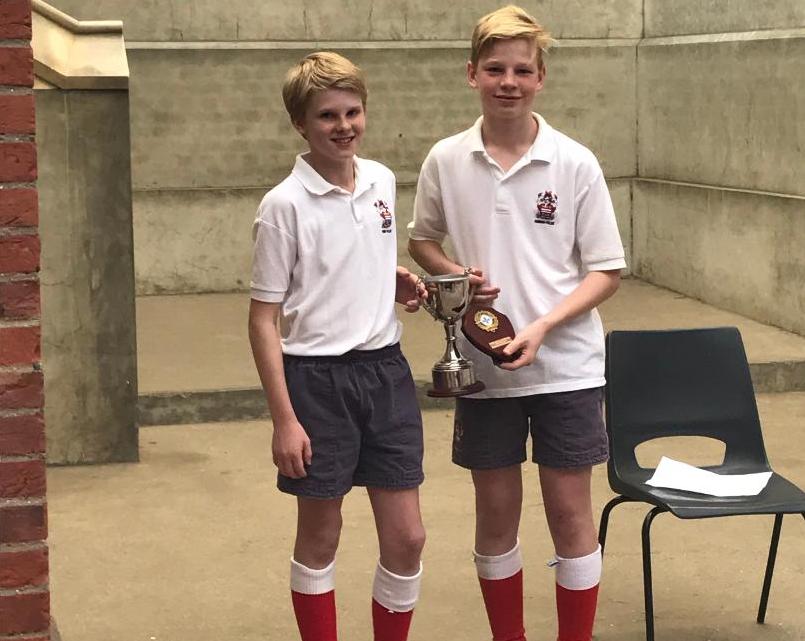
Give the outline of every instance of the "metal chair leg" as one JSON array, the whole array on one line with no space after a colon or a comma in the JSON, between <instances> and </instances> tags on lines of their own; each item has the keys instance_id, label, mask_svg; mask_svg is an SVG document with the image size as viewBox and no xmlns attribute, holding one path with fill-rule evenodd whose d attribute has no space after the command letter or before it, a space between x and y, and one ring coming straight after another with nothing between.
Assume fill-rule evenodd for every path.
<instances>
[{"instance_id":1,"label":"metal chair leg","mask_svg":"<svg viewBox=\"0 0 805 641\"><path fill-rule=\"evenodd\" d=\"M783 514L777 514L775 517L766 568L762 591L757 617L757 623L762 624L765 620L769 594L773 574L781 528L783 518Z\"/></svg>"},{"instance_id":2,"label":"metal chair leg","mask_svg":"<svg viewBox=\"0 0 805 641\"><path fill-rule=\"evenodd\" d=\"M669 511L667 509L658 506L651 509L644 519L642 530L643 572L644 580L644 592L646 635L647 641L654 641L654 624L653 601L652 576L651 565L650 530L652 522L658 514Z\"/></svg>"},{"instance_id":3,"label":"metal chair leg","mask_svg":"<svg viewBox=\"0 0 805 641\"><path fill-rule=\"evenodd\" d=\"M612 510L618 505L627 502L634 502L634 499L619 495L610 500L603 509L599 527L599 543L601 548L602 556L605 546L609 516Z\"/></svg>"}]
</instances>

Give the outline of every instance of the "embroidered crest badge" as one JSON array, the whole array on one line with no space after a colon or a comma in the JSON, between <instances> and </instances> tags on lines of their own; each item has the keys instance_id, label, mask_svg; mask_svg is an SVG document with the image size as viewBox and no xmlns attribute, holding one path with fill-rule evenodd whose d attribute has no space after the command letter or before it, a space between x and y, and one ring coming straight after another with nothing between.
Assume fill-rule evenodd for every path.
<instances>
[{"instance_id":1,"label":"embroidered crest badge","mask_svg":"<svg viewBox=\"0 0 805 641\"><path fill-rule=\"evenodd\" d=\"M548 189L538 194L535 210L535 217L534 222L540 224L555 225L555 216L558 200L558 196Z\"/></svg>"},{"instance_id":2,"label":"embroidered crest badge","mask_svg":"<svg viewBox=\"0 0 805 641\"><path fill-rule=\"evenodd\" d=\"M392 215L385 201L381 200L376 200L374 205L381 219L381 233L391 233L392 229Z\"/></svg>"}]
</instances>

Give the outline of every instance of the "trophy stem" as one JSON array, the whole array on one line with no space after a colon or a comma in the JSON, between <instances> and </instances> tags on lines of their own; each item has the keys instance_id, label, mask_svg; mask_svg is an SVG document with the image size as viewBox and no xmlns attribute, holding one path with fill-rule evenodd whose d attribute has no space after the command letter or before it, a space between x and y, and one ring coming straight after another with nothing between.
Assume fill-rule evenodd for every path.
<instances>
[{"instance_id":1,"label":"trophy stem","mask_svg":"<svg viewBox=\"0 0 805 641\"><path fill-rule=\"evenodd\" d=\"M463 360L463 358L459 351L457 346L455 333L456 327L456 323L444 323L446 339L446 347L442 362L453 362Z\"/></svg>"}]
</instances>

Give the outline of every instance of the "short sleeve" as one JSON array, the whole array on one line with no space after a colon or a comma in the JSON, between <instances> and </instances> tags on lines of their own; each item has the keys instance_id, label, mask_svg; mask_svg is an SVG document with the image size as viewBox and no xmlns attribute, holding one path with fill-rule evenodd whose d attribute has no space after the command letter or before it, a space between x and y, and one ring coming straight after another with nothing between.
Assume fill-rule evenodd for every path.
<instances>
[{"instance_id":1,"label":"short sleeve","mask_svg":"<svg viewBox=\"0 0 805 641\"><path fill-rule=\"evenodd\" d=\"M624 251L610 195L602 171L595 160L594 175L587 185L581 189L576 198L576 240L583 267L587 271L601 271L625 268Z\"/></svg>"},{"instance_id":2,"label":"short sleeve","mask_svg":"<svg viewBox=\"0 0 805 641\"><path fill-rule=\"evenodd\" d=\"M291 230L284 228L283 222L284 216L277 215L276 206L264 201L261 205L253 227L254 245L250 288L251 298L263 302L278 303L283 301L290 286L291 276L297 257L297 241Z\"/></svg>"},{"instance_id":3,"label":"short sleeve","mask_svg":"<svg viewBox=\"0 0 805 641\"><path fill-rule=\"evenodd\" d=\"M442 196L439 178L438 165L432 151L424 161L420 171L414 203L414 213L412 222L408 226L409 237L413 240L431 240L441 243L446 235L446 224L442 201Z\"/></svg>"}]
</instances>

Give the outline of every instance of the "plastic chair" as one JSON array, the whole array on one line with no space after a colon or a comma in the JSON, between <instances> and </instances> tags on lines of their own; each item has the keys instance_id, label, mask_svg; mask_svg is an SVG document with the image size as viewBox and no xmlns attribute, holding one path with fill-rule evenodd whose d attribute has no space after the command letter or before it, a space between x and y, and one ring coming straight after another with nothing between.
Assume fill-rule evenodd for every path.
<instances>
[{"instance_id":1,"label":"plastic chair","mask_svg":"<svg viewBox=\"0 0 805 641\"><path fill-rule=\"evenodd\" d=\"M738 474L772 471L767 459L750 375L742 340L736 327L706 329L655 331L612 331L606 339L606 422L610 441L609 484L617 495L603 509L598 540L604 549L610 512L615 506L627 502L645 502L653 505L643 520L642 539L646 639L654 641L654 631L650 535L651 523L658 514L669 512L682 519L764 514L775 515L765 575L757 617L757 623L764 623L783 514L801 514L805 519L805 492L774 472L765 489L758 496L722 498L695 493L654 487L645 484L655 471L638 465L634 449L640 444L659 437L680 436L712 437L726 443L724 463L704 468L717 473Z\"/></svg>"}]
</instances>

